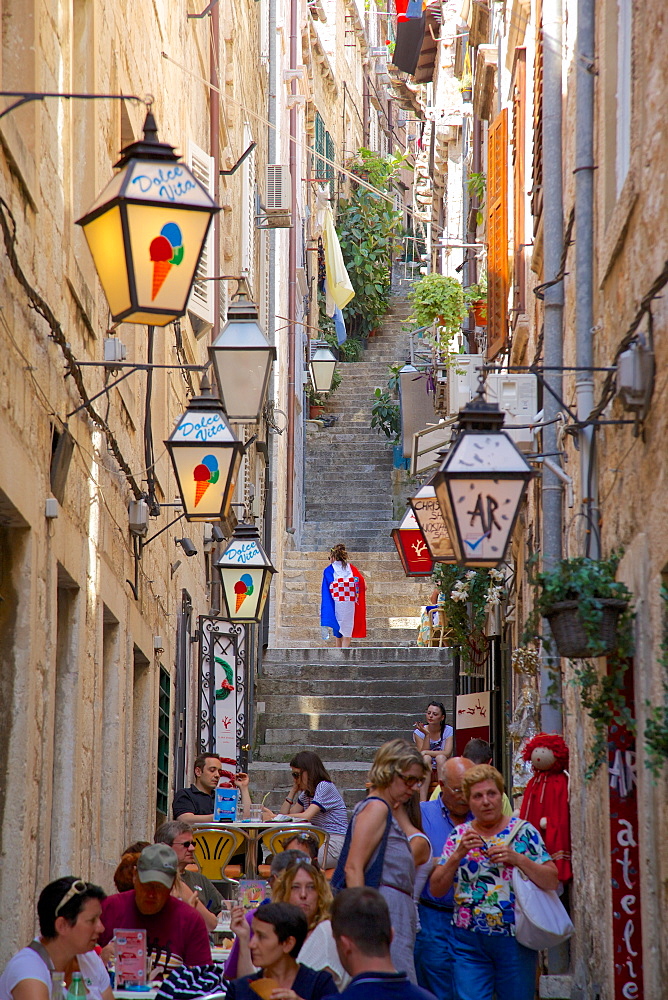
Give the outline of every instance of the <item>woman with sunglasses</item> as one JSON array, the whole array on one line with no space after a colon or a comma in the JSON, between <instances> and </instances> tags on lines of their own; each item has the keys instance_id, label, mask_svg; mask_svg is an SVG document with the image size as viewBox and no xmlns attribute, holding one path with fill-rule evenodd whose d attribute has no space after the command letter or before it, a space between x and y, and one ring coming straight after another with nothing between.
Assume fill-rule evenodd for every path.
<instances>
[{"instance_id":1,"label":"woman with sunglasses","mask_svg":"<svg viewBox=\"0 0 668 1000\"><path fill-rule=\"evenodd\" d=\"M330 835L326 858L327 868L337 864L343 844L348 822L347 811L342 796L334 784L320 757L313 751L299 751L292 759L290 765L293 782L292 788L285 797L280 810L282 815L293 815L301 822L306 822ZM272 820L275 814L265 808L262 814L266 822ZM318 860L322 866L325 862L324 847L319 852Z\"/></svg>"},{"instance_id":2,"label":"woman with sunglasses","mask_svg":"<svg viewBox=\"0 0 668 1000\"><path fill-rule=\"evenodd\" d=\"M340 962L331 929L330 912L333 899L330 887L323 872L304 858L293 861L276 879L272 887L272 903L290 903L299 907L306 917L308 924L307 937L299 952L299 962L311 969L328 971L332 976L339 992L347 985L349 978ZM240 944L238 975L248 975L254 971L250 953L250 931L243 928L238 919L233 928L243 940Z\"/></svg>"},{"instance_id":3,"label":"woman with sunglasses","mask_svg":"<svg viewBox=\"0 0 668 1000\"><path fill-rule=\"evenodd\" d=\"M377 751L367 780L368 796L355 807L350 825L350 845L343 866L346 887L371 886L379 890L388 903L394 934L391 946L391 956L394 967L400 972L406 972L412 982L416 983L413 953L417 924L416 909L413 898L416 867L408 838L397 819L404 805L427 778L429 769L419 751L404 740L396 739L386 743Z\"/></svg>"},{"instance_id":4,"label":"woman with sunglasses","mask_svg":"<svg viewBox=\"0 0 668 1000\"><path fill-rule=\"evenodd\" d=\"M8 963L0 977L0 1000L50 1000L53 971L64 973L66 986L70 984L74 972L81 972L89 1000L114 1000L107 970L94 950L99 936L104 929L101 919L101 901L105 899L105 892L98 886L70 876L53 881L42 890L37 905L40 930L40 937L18 952Z\"/></svg>"}]
</instances>

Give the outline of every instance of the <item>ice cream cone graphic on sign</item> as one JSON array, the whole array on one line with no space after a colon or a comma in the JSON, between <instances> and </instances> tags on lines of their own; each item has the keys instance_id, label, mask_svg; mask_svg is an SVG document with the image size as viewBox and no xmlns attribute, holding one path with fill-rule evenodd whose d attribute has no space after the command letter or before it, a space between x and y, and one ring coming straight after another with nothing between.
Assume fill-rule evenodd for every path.
<instances>
[{"instance_id":1,"label":"ice cream cone graphic on sign","mask_svg":"<svg viewBox=\"0 0 668 1000\"><path fill-rule=\"evenodd\" d=\"M196 466L193 472L193 476L195 483L195 507L197 507L209 486L217 482L219 475L218 462L214 455L208 455L203 458L202 462Z\"/></svg>"},{"instance_id":2,"label":"ice cream cone graphic on sign","mask_svg":"<svg viewBox=\"0 0 668 1000\"><path fill-rule=\"evenodd\" d=\"M242 575L239 581L234 586L236 601L235 613L238 612L246 597L251 596L254 589L251 575L247 573Z\"/></svg>"},{"instance_id":3,"label":"ice cream cone graphic on sign","mask_svg":"<svg viewBox=\"0 0 668 1000\"><path fill-rule=\"evenodd\" d=\"M179 265L183 259L184 250L180 227L174 223L168 223L162 227L161 234L152 240L149 248L150 258L153 262L152 301L157 297L173 265Z\"/></svg>"}]
</instances>

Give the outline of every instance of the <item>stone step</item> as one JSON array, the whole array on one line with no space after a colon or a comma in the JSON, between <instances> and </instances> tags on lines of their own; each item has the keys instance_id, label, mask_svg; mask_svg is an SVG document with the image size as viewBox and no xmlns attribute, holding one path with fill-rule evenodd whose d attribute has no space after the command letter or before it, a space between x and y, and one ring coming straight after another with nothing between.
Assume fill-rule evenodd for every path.
<instances>
[{"instance_id":1,"label":"stone step","mask_svg":"<svg viewBox=\"0 0 668 1000\"><path fill-rule=\"evenodd\" d=\"M262 666L263 676L269 671L277 671L292 670L300 672L314 666L341 664L341 657L347 663L346 672L352 669L369 670L380 668L391 670L419 664L421 670L438 669L451 664L451 657L449 651L438 648L422 648L411 651L398 650L393 653L385 651L367 651L363 655L353 648L343 650L333 650L319 649L305 654L302 650L287 651L277 655L270 649L263 655Z\"/></svg>"},{"instance_id":2,"label":"stone step","mask_svg":"<svg viewBox=\"0 0 668 1000\"><path fill-rule=\"evenodd\" d=\"M340 732L346 730L377 732L407 732L407 738L411 737L410 725L407 726L406 714L398 712L390 713L376 713L372 716L365 712L352 712L348 714L320 713L282 713L277 709L272 712L270 717L265 713L262 718L265 726L281 727L320 733L334 727L339 727L335 731ZM420 713L412 722L423 718Z\"/></svg>"}]
</instances>

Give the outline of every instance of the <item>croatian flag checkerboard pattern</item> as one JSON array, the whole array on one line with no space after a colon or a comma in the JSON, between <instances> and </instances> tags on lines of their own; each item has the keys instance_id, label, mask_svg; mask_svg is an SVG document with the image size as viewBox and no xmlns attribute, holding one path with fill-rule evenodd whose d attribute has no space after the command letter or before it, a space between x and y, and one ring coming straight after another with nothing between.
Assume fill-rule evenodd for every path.
<instances>
[{"instance_id":1,"label":"croatian flag checkerboard pattern","mask_svg":"<svg viewBox=\"0 0 668 1000\"><path fill-rule=\"evenodd\" d=\"M355 579L352 576L345 580L340 578L334 580L330 585L330 592L335 601L355 601L357 597Z\"/></svg>"}]
</instances>

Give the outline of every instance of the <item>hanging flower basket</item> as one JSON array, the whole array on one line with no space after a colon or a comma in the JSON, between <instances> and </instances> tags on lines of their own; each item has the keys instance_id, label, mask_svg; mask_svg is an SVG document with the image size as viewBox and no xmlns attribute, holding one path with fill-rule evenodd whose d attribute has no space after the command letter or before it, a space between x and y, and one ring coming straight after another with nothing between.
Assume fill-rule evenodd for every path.
<instances>
[{"instance_id":1,"label":"hanging flower basket","mask_svg":"<svg viewBox=\"0 0 668 1000\"><path fill-rule=\"evenodd\" d=\"M617 632L618 618L627 607L628 601L615 598L600 598L596 601L602 612L602 618L597 632L595 648L580 613L581 602L574 600L558 601L543 613L549 621L552 633L560 656L575 659L608 655L616 649L618 640Z\"/></svg>"},{"instance_id":2,"label":"hanging flower basket","mask_svg":"<svg viewBox=\"0 0 668 1000\"><path fill-rule=\"evenodd\" d=\"M486 299L480 299L471 303L471 307L474 317L476 326L483 327L487 326L487 303Z\"/></svg>"}]
</instances>

